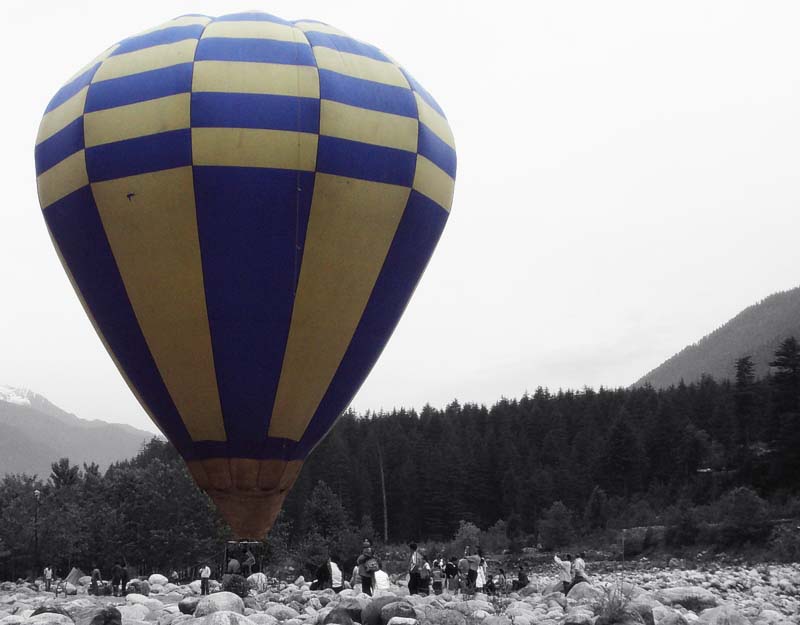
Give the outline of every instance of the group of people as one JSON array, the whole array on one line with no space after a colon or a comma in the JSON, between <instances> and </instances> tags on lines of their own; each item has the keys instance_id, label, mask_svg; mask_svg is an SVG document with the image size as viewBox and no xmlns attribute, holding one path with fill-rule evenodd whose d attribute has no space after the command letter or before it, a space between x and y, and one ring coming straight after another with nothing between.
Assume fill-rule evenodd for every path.
<instances>
[{"instance_id":1,"label":"group of people","mask_svg":"<svg viewBox=\"0 0 800 625\"><path fill-rule=\"evenodd\" d=\"M467 595L471 595L479 592L492 595L505 593L509 588L509 581L504 570L500 567L496 575L489 574L487 561L480 552L473 555L469 546L465 548L464 556L460 559L454 556L447 560L443 557L433 560L432 566L424 554L420 554L416 544L412 543L409 547L411 551L409 567L409 593L414 594L440 594L445 591ZM511 589L515 590L528 585L529 579L521 566L518 571L517 579L510 581Z\"/></svg>"},{"instance_id":2,"label":"group of people","mask_svg":"<svg viewBox=\"0 0 800 625\"><path fill-rule=\"evenodd\" d=\"M559 571L559 580L562 585L562 591L566 596L572 587L581 582L589 582L586 572L585 555L582 551L579 555L573 558L571 554L564 554L563 559L557 554L553 557Z\"/></svg>"}]
</instances>

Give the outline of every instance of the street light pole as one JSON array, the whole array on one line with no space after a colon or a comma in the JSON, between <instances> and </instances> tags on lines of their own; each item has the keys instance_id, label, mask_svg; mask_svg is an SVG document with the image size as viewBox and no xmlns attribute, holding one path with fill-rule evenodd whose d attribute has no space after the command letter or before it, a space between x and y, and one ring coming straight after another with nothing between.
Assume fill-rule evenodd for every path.
<instances>
[{"instance_id":1,"label":"street light pole","mask_svg":"<svg viewBox=\"0 0 800 625\"><path fill-rule=\"evenodd\" d=\"M39 510L41 495L41 491L37 489L33 492L36 502L34 522L34 579L36 579L36 575L38 575L39 565L39 555L38 532L38 524Z\"/></svg>"}]
</instances>

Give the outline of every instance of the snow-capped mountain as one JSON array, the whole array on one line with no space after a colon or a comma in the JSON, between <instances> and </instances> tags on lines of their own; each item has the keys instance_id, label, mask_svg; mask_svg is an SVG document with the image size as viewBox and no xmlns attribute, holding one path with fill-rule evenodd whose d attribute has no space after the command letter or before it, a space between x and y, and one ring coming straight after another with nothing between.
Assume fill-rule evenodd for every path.
<instances>
[{"instance_id":1,"label":"snow-capped mountain","mask_svg":"<svg viewBox=\"0 0 800 625\"><path fill-rule=\"evenodd\" d=\"M134 456L144 442L152 438L153 434L122 424L113 424L98 420L85 420L60 408L41 395L30 390L0 385L0 475L7 473L20 473L37 474L44 479L50 473L50 464L62 457L68 457L73 464L96 462L103 470L112 462Z\"/></svg>"}]
</instances>

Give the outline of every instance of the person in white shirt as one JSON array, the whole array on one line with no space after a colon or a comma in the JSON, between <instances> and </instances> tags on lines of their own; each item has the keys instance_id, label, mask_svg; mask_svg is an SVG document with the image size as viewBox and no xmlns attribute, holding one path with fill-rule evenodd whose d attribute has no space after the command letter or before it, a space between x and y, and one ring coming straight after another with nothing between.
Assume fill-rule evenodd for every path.
<instances>
[{"instance_id":1,"label":"person in white shirt","mask_svg":"<svg viewBox=\"0 0 800 625\"><path fill-rule=\"evenodd\" d=\"M46 592L50 592L53 575L52 567L49 565L45 567L43 572L46 586Z\"/></svg>"},{"instance_id":2,"label":"person in white shirt","mask_svg":"<svg viewBox=\"0 0 800 625\"><path fill-rule=\"evenodd\" d=\"M374 572L374 576L375 590L390 591L391 589L390 579L387 573L382 570L382 564L379 563L379 567L377 571Z\"/></svg>"},{"instance_id":3,"label":"person in white shirt","mask_svg":"<svg viewBox=\"0 0 800 625\"><path fill-rule=\"evenodd\" d=\"M487 567L485 559L481 558L477 569L477 573L475 586L477 592L483 592L484 586L486 585L487 573Z\"/></svg>"},{"instance_id":4,"label":"person in white shirt","mask_svg":"<svg viewBox=\"0 0 800 625\"><path fill-rule=\"evenodd\" d=\"M331 587L337 594L342 591L344 584L343 574L340 568L334 559L332 557L329 561L331 580Z\"/></svg>"},{"instance_id":5,"label":"person in white shirt","mask_svg":"<svg viewBox=\"0 0 800 625\"><path fill-rule=\"evenodd\" d=\"M572 579L571 566L572 568L572 558L570 554L566 554L564 560L559 558L558 553L554 557L555 562L559 568L559 579L563 586L562 592L566 595L569 591L571 585Z\"/></svg>"},{"instance_id":6,"label":"person in white shirt","mask_svg":"<svg viewBox=\"0 0 800 625\"><path fill-rule=\"evenodd\" d=\"M200 571L201 585L201 595L209 595L209 580L211 575L211 571L207 564L204 564Z\"/></svg>"},{"instance_id":7,"label":"person in white shirt","mask_svg":"<svg viewBox=\"0 0 800 625\"><path fill-rule=\"evenodd\" d=\"M585 567L584 553L580 553L574 560L572 564L572 574L573 578L571 584L572 587L581 582L589 582L586 572Z\"/></svg>"}]
</instances>

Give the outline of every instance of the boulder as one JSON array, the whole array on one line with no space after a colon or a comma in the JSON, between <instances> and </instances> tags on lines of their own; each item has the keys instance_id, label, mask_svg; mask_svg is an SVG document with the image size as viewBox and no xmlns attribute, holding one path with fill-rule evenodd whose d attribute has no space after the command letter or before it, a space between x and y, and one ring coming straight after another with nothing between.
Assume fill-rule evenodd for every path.
<instances>
[{"instance_id":1,"label":"boulder","mask_svg":"<svg viewBox=\"0 0 800 625\"><path fill-rule=\"evenodd\" d=\"M137 593L145 596L149 596L150 592L150 586L148 582L143 580L137 579L133 579L128 582L126 586L126 590L129 594L130 592Z\"/></svg>"},{"instance_id":2,"label":"boulder","mask_svg":"<svg viewBox=\"0 0 800 625\"><path fill-rule=\"evenodd\" d=\"M20 615L10 615L0 619L0 625L22 625L27 619Z\"/></svg>"},{"instance_id":3,"label":"boulder","mask_svg":"<svg viewBox=\"0 0 800 625\"><path fill-rule=\"evenodd\" d=\"M569 610L564 618L563 625L593 625L594 619L594 615L592 611L583 606L578 606Z\"/></svg>"},{"instance_id":4,"label":"boulder","mask_svg":"<svg viewBox=\"0 0 800 625\"><path fill-rule=\"evenodd\" d=\"M508 617L504 615L500 615L496 616L490 616L483 621L483 625L512 625L512 621Z\"/></svg>"},{"instance_id":5,"label":"boulder","mask_svg":"<svg viewBox=\"0 0 800 625\"><path fill-rule=\"evenodd\" d=\"M417 619L411 618L397 617L393 617L388 623L387 625L417 625L418 623Z\"/></svg>"},{"instance_id":6,"label":"boulder","mask_svg":"<svg viewBox=\"0 0 800 625\"><path fill-rule=\"evenodd\" d=\"M381 609L387 605L398 601L398 598L394 595L384 595L372 599L362 610L359 621L364 625L382 625L381 614Z\"/></svg>"},{"instance_id":7,"label":"boulder","mask_svg":"<svg viewBox=\"0 0 800 625\"><path fill-rule=\"evenodd\" d=\"M157 573L149 576L148 583L152 586L156 585L164 587L169 581L166 576Z\"/></svg>"},{"instance_id":8,"label":"boulder","mask_svg":"<svg viewBox=\"0 0 800 625\"><path fill-rule=\"evenodd\" d=\"M644 624L645 625L655 625L653 610L653 604L644 601L635 600L629 604L628 608L631 613L635 612Z\"/></svg>"},{"instance_id":9,"label":"boulder","mask_svg":"<svg viewBox=\"0 0 800 625\"><path fill-rule=\"evenodd\" d=\"M195 618L205 617L210 614L221 611L238 613L243 616L244 610L244 604L242 598L233 593L224 591L202 597L198 603L194 613Z\"/></svg>"},{"instance_id":10,"label":"boulder","mask_svg":"<svg viewBox=\"0 0 800 625\"><path fill-rule=\"evenodd\" d=\"M383 625L387 625L392 618L397 617L416 620L417 616L413 606L404 601L396 601L385 605L381 608L381 620Z\"/></svg>"},{"instance_id":11,"label":"boulder","mask_svg":"<svg viewBox=\"0 0 800 625\"><path fill-rule=\"evenodd\" d=\"M224 610L220 610L208 614L203 619L199 621L198 625L252 625L252 621L251 621L241 613ZM194 622L198 622L196 618Z\"/></svg>"},{"instance_id":12,"label":"boulder","mask_svg":"<svg viewBox=\"0 0 800 625\"><path fill-rule=\"evenodd\" d=\"M579 582L568 591L567 598L574 602L583 604L595 602L601 598L603 594L601 590L593 586L587 582Z\"/></svg>"},{"instance_id":13,"label":"boulder","mask_svg":"<svg viewBox=\"0 0 800 625\"><path fill-rule=\"evenodd\" d=\"M687 587L679 587L663 589L655 593L655 598L662 603L666 605L680 605L687 609L695 612L699 612L705 609L717 606L718 600L716 596L706 588L686 586Z\"/></svg>"},{"instance_id":14,"label":"boulder","mask_svg":"<svg viewBox=\"0 0 800 625\"><path fill-rule=\"evenodd\" d=\"M266 575L260 572L256 572L258 573L254 573L247 578L247 583L249 588L257 591L258 592L263 592L267 590L268 582Z\"/></svg>"},{"instance_id":15,"label":"boulder","mask_svg":"<svg viewBox=\"0 0 800 625\"><path fill-rule=\"evenodd\" d=\"M703 611L695 624L699 625L750 625L750 621L734 608L728 605L722 605L722 606L711 608Z\"/></svg>"},{"instance_id":16,"label":"boulder","mask_svg":"<svg viewBox=\"0 0 800 625\"><path fill-rule=\"evenodd\" d=\"M276 625L280 622L274 617L265 613L256 613L247 617L256 625Z\"/></svg>"},{"instance_id":17,"label":"boulder","mask_svg":"<svg viewBox=\"0 0 800 625\"><path fill-rule=\"evenodd\" d=\"M73 621L72 616L62 607L55 605L44 605L35 609L31 616L37 616L41 614L59 614L65 616L71 620L69 621Z\"/></svg>"},{"instance_id":18,"label":"boulder","mask_svg":"<svg viewBox=\"0 0 800 625\"><path fill-rule=\"evenodd\" d=\"M199 595L201 594L201 580L195 580L188 584L188 586L192 593Z\"/></svg>"},{"instance_id":19,"label":"boulder","mask_svg":"<svg viewBox=\"0 0 800 625\"><path fill-rule=\"evenodd\" d=\"M79 586L89 586L91 583L91 576L87 575L80 577L77 581Z\"/></svg>"},{"instance_id":20,"label":"boulder","mask_svg":"<svg viewBox=\"0 0 800 625\"><path fill-rule=\"evenodd\" d=\"M26 622L27 624L36 625L74 625L73 620L68 615L50 612L44 612L29 617Z\"/></svg>"},{"instance_id":21,"label":"boulder","mask_svg":"<svg viewBox=\"0 0 800 625\"><path fill-rule=\"evenodd\" d=\"M132 621L130 620L142 621L146 618L150 611L147 607L141 604L128 604L117 607L119 612L120 612L121 616L124 621Z\"/></svg>"},{"instance_id":22,"label":"boulder","mask_svg":"<svg viewBox=\"0 0 800 625\"><path fill-rule=\"evenodd\" d=\"M353 625L353 621L348 611L341 608L334 608L331 610L326 612L325 616L321 619L321 625Z\"/></svg>"},{"instance_id":23,"label":"boulder","mask_svg":"<svg viewBox=\"0 0 800 625\"><path fill-rule=\"evenodd\" d=\"M654 608L654 619L656 625L688 625L688 623L684 616L678 612L669 608L663 608L663 613Z\"/></svg>"},{"instance_id":24,"label":"boulder","mask_svg":"<svg viewBox=\"0 0 800 625\"><path fill-rule=\"evenodd\" d=\"M299 617L299 613L291 607L279 604L272 604L265 611L266 614L273 617L279 621L287 621L287 620Z\"/></svg>"},{"instance_id":25,"label":"boulder","mask_svg":"<svg viewBox=\"0 0 800 625\"><path fill-rule=\"evenodd\" d=\"M456 610L449 609L431 611L428 615L428 621L434 625L466 625L467 621L465 616Z\"/></svg>"},{"instance_id":26,"label":"boulder","mask_svg":"<svg viewBox=\"0 0 800 625\"><path fill-rule=\"evenodd\" d=\"M69 582L64 583L65 594L68 596L73 596L77 595L77 586Z\"/></svg>"},{"instance_id":27,"label":"boulder","mask_svg":"<svg viewBox=\"0 0 800 625\"><path fill-rule=\"evenodd\" d=\"M356 621L360 621L363 609L370 603L370 597L364 594L358 595L353 595L342 597L343 592L340 595L340 599L336 607L344 609L349 613L351 620Z\"/></svg>"},{"instance_id":28,"label":"boulder","mask_svg":"<svg viewBox=\"0 0 800 625\"><path fill-rule=\"evenodd\" d=\"M193 615L201 598L197 596L187 596L180 600L178 604L178 607L181 613L189 615Z\"/></svg>"}]
</instances>

